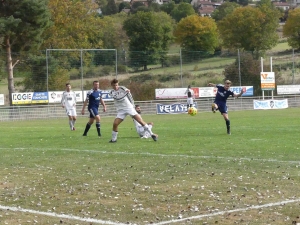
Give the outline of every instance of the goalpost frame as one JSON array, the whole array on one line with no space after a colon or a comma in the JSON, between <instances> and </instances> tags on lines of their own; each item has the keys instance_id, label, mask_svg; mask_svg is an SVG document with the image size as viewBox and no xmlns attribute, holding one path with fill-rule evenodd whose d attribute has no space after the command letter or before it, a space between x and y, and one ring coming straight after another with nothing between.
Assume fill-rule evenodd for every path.
<instances>
[{"instance_id":1,"label":"goalpost frame","mask_svg":"<svg viewBox=\"0 0 300 225\"><path fill-rule=\"evenodd\" d=\"M117 54L117 50L115 49L46 49L46 63L47 87L47 91L49 91L49 84L48 86L49 80L49 64L48 57L50 56L50 52L53 51L80 51L80 64L81 70L80 68L81 74L81 89L83 92L83 52L86 51L115 51L115 72L116 80L118 75L117 67L118 63Z\"/></svg>"}]
</instances>

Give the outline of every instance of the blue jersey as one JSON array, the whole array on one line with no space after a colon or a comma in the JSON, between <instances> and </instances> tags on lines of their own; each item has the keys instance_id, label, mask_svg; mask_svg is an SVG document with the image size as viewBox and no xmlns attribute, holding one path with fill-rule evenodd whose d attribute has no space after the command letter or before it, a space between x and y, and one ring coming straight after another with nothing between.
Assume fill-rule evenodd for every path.
<instances>
[{"instance_id":1,"label":"blue jersey","mask_svg":"<svg viewBox=\"0 0 300 225\"><path fill-rule=\"evenodd\" d=\"M215 99L216 104L217 102L221 102L226 103L227 98L230 96L234 96L234 93L233 92L229 90L225 90L224 85L220 84L218 84L217 86L216 84L217 90L216 96Z\"/></svg>"},{"instance_id":2,"label":"blue jersey","mask_svg":"<svg viewBox=\"0 0 300 225\"><path fill-rule=\"evenodd\" d=\"M100 89L96 90L92 89L91 90L87 92L87 97L86 97L89 103L88 104L88 109L94 108L98 109L99 107L100 101L102 98L102 91Z\"/></svg>"}]
</instances>

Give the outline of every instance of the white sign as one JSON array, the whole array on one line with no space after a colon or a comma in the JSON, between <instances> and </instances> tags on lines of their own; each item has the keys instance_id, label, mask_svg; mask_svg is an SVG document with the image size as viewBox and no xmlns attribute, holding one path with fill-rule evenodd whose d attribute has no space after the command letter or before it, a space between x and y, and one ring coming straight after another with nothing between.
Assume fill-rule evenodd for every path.
<instances>
[{"instance_id":1,"label":"white sign","mask_svg":"<svg viewBox=\"0 0 300 225\"><path fill-rule=\"evenodd\" d=\"M275 88L275 76L274 72L261 72L260 77L261 75L261 89L264 90L274 90Z\"/></svg>"},{"instance_id":2,"label":"white sign","mask_svg":"<svg viewBox=\"0 0 300 225\"><path fill-rule=\"evenodd\" d=\"M218 90L213 87L202 87L200 88L199 89L199 97L215 97L216 95L216 90Z\"/></svg>"},{"instance_id":3,"label":"white sign","mask_svg":"<svg viewBox=\"0 0 300 225\"><path fill-rule=\"evenodd\" d=\"M282 99L284 100L253 100L254 109L281 109L288 108L288 100L286 99Z\"/></svg>"},{"instance_id":4,"label":"white sign","mask_svg":"<svg viewBox=\"0 0 300 225\"><path fill-rule=\"evenodd\" d=\"M300 94L300 85L277 85L277 93L278 95L289 94Z\"/></svg>"},{"instance_id":5,"label":"white sign","mask_svg":"<svg viewBox=\"0 0 300 225\"><path fill-rule=\"evenodd\" d=\"M49 96L49 103L61 103L62 95L63 91L53 91L51 92L52 91L48 92ZM83 100L82 95L82 91L74 91L76 95L76 102L82 102Z\"/></svg>"},{"instance_id":6,"label":"white sign","mask_svg":"<svg viewBox=\"0 0 300 225\"><path fill-rule=\"evenodd\" d=\"M5 101L4 96L4 94L0 94L0 105L4 105Z\"/></svg>"}]
</instances>

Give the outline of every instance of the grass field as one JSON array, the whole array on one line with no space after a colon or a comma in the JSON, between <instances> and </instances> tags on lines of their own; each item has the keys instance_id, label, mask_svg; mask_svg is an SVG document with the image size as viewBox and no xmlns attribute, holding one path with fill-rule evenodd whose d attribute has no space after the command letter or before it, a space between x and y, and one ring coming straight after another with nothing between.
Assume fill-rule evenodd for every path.
<instances>
[{"instance_id":1,"label":"grass field","mask_svg":"<svg viewBox=\"0 0 300 225\"><path fill-rule=\"evenodd\" d=\"M78 119L76 131L69 131L67 119L57 119L25 121L1 122L0 156L0 224L16 225L21 224L170 224L270 224L283 225L300 223L300 150L298 137L300 124L298 107L284 110L240 111L230 112L232 135L227 135L223 118L217 113L199 113L195 118L184 114L174 115L144 115L145 120L154 122L154 132L160 136L156 143L151 139L140 139L135 132L132 121L128 118L120 125L118 142L114 144L109 143L113 118L108 116L102 119L102 137L98 139L94 125L86 138L82 136L87 119L82 117Z\"/></svg>"}]
</instances>

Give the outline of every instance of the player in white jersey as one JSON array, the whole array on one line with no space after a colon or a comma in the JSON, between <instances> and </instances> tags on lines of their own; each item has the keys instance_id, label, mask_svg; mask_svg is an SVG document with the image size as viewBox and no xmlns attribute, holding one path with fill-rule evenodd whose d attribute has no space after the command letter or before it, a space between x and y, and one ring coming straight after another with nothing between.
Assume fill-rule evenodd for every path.
<instances>
[{"instance_id":1,"label":"player in white jersey","mask_svg":"<svg viewBox=\"0 0 300 225\"><path fill-rule=\"evenodd\" d=\"M69 117L69 125L71 130L75 130L76 116L77 118L76 107L76 96L75 92L71 90L71 86L70 83L66 83L66 91L63 92L61 102L63 108L65 108L67 116Z\"/></svg>"},{"instance_id":2,"label":"player in white jersey","mask_svg":"<svg viewBox=\"0 0 300 225\"><path fill-rule=\"evenodd\" d=\"M150 138L151 136L149 132L148 131L144 129L145 128L134 119L133 120L133 121L135 125L136 130L140 137L143 138ZM139 105L135 105L135 108L138 114L141 114L141 109ZM153 122L148 122L150 123L147 123L150 129L152 130L153 126ZM158 137L158 135L154 134L155 135Z\"/></svg>"},{"instance_id":3,"label":"player in white jersey","mask_svg":"<svg viewBox=\"0 0 300 225\"><path fill-rule=\"evenodd\" d=\"M187 96L187 109L193 106L194 100L194 91L192 90L190 85L188 85L188 87L185 93Z\"/></svg>"},{"instance_id":4,"label":"player in white jersey","mask_svg":"<svg viewBox=\"0 0 300 225\"><path fill-rule=\"evenodd\" d=\"M151 129L146 122L144 122L142 118L136 111L134 105L134 101L130 92L130 90L123 86L119 86L118 80L114 78L111 82L111 87L112 85L113 90L111 90L109 94L114 100L114 104L117 110L117 115L114 121L113 126L112 134L112 138L109 143L113 143L117 142L118 128L119 124L124 120L127 115L132 116L136 121L142 125L145 130L149 132L151 136L154 141L157 141L157 135L153 134Z\"/></svg>"}]
</instances>

